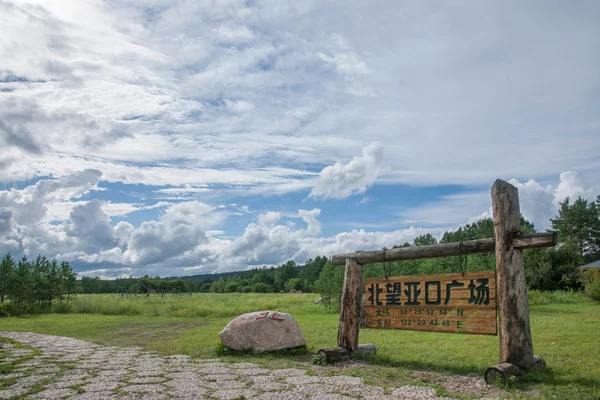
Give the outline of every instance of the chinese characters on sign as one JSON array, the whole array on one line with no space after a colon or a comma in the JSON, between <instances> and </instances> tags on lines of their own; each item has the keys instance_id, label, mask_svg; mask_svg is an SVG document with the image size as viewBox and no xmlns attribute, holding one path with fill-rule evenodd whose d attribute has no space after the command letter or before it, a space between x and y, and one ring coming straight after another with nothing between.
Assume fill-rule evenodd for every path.
<instances>
[{"instance_id":1,"label":"chinese characters on sign","mask_svg":"<svg viewBox=\"0 0 600 400\"><path fill-rule=\"evenodd\" d=\"M444 274L365 279L366 326L372 328L383 328L487 334L496 334L496 288L494 271L459 274Z\"/></svg>"}]
</instances>

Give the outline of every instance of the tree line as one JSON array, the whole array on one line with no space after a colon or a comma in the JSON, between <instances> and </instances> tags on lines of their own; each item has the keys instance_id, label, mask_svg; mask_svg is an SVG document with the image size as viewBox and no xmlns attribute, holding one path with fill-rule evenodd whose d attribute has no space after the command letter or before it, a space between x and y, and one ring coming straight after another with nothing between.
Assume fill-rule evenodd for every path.
<instances>
[{"instance_id":1,"label":"tree line","mask_svg":"<svg viewBox=\"0 0 600 400\"><path fill-rule=\"evenodd\" d=\"M54 302L70 301L71 297L81 291L80 285L77 281L77 275L72 269L68 262L64 261L59 264L55 258L51 260L44 256L39 256L33 261L29 261L25 256L16 262L11 255L6 254L0 264L0 303L5 311L11 314L19 314L25 312L33 312L50 308Z\"/></svg>"}]
</instances>

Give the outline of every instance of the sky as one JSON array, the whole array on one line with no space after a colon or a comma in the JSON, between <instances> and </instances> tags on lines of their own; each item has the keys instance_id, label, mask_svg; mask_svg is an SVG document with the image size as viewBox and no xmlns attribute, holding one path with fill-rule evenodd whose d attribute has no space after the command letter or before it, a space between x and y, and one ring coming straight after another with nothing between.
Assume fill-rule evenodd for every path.
<instances>
[{"instance_id":1,"label":"sky","mask_svg":"<svg viewBox=\"0 0 600 400\"><path fill-rule=\"evenodd\" d=\"M81 276L177 276L242 270L346 252L393 247L427 232L439 238L443 232L491 215L490 187L497 178L508 181L519 189L521 212L543 232L565 197L595 199L600 189L600 2L440 1L154 0L120 1L0 0L0 252L34 257L38 254L69 261Z\"/></svg>"}]
</instances>

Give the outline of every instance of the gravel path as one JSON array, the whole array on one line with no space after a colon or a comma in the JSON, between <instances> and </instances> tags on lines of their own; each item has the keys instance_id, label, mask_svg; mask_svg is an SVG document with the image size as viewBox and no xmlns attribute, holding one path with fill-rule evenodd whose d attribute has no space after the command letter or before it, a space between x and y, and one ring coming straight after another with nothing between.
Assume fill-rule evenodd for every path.
<instances>
[{"instance_id":1,"label":"gravel path","mask_svg":"<svg viewBox=\"0 0 600 400\"><path fill-rule=\"evenodd\" d=\"M193 359L184 355L161 357L137 348L119 348L100 345L70 338L22 332L0 332L0 337L6 337L39 350L37 351L0 341L0 399L26 398L37 399L93 399L97 400L114 399L239 399L271 400L322 399L370 399L374 400L403 399L445 399L437 396L432 388L411 386L389 389L364 384L362 378L343 376L330 377L308 376L305 370L294 369L269 370L252 363L226 363L216 359ZM9 364L16 364L16 368L6 373Z\"/></svg>"}]
</instances>

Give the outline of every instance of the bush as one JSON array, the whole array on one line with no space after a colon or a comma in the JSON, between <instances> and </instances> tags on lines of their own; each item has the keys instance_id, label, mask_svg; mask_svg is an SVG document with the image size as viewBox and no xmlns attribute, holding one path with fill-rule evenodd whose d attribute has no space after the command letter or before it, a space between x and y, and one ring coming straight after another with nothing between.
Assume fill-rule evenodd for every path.
<instances>
[{"instance_id":1,"label":"bush","mask_svg":"<svg viewBox=\"0 0 600 400\"><path fill-rule=\"evenodd\" d=\"M18 316L26 314L30 311L28 306L25 305L19 306L17 304L9 302L0 303L0 318L5 317Z\"/></svg>"},{"instance_id":2,"label":"bush","mask_svg":"<svg viewBox=\"0 0 600 400\"><path fill-rule=\"evenodd\" d=\"M270 292L270 289L268 285L262 282L258 282L260 283L255 283L253 286L253 291L257 293L265 293Z\"/></svg>"},{"instance_id":3,"label":"bush","mask_svg":"<svg viewBox=\"0 0 600 400\"><path fill-rule=\"evenodd\" d=\"M251 293L253 289L251 286L243 286L241 292L244 293Z\"/></svg>"},{"instance_id":4,"label":"bush","mask_svg":"<svg viewBox=\"0 0 600 400\"><path fill-rule=\"evenodd\" d=\"M600 303L600 279L596 278L588 282L588 283L586 287L586 294L593 300L599 303Z\"/></svg>"}]
</instances>

